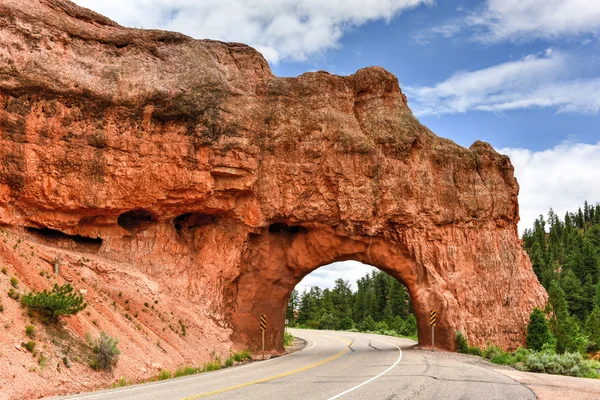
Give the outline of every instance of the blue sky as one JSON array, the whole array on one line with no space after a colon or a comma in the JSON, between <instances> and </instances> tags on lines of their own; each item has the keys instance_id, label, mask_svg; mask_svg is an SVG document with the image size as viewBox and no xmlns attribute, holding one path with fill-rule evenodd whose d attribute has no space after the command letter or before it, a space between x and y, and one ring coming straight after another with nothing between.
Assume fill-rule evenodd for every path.
<instances>
[{"instance_id":1,"label":"blue sky","mask_svg":"<svg viewBox=\"0 0 600 400\"><path fill-rule=\"evenodd\" d=\"M530 226L535 217L552 207L560 214L577 208L583 201L600 202L600 128L600 0L375 0L256 0L252 1L222 0L75 0L78 4L91 8L126 26L164 29L182 32L196 38L207 38L248 43L263 53L277 76L296 76L308 71L325 70L335 74L348 75L363 67L374 65L383 67L396 75L415 115L435 133L468 147L476 140L488 141L499 151L510 156L520 183L521 229ZM337 276L353 277L363 273L354 263L319 269L302 283L330 287Z\"/></svg>"}]
</instances>

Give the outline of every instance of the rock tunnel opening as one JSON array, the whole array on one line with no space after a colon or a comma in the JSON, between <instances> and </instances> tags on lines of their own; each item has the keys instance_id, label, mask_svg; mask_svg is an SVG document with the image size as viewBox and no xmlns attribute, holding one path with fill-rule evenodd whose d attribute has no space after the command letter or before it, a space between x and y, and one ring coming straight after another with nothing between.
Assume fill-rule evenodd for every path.
<instances>
[{"instance_id":1,"label":"rock tunnel opening","mask_svg":"<svg viewBox=\"0 0 600 400\"><path fill-rule=\"evenodd\" d=\"M401 336L417 340L418 334L418 326L410 295L407 288L397 279L373 266L350 260L329 264L315 270L303 278L290 294L285 317L288 327L294 327L320 330L353 331Z\"/></svg>"},{"instance_id":2,"label":"rock tunnel opening","mask_svg":"<svg viewBox=\"0 0 600 400\"><path fill-rule=\"evenodd\" d=\"M156 218L150 211L143 209L136 209L123 213L119 216L117 221L119 226L131 232L139 232L144 230L156 222Z\"/></svg>"},{"instance_id":3,"label":"rock tunnel opening","mask_svg":"<svg viewBox=\"0 0 600 400\"><path fill-rule=\"evenodd\" d=\"M418 339L418 345L424 347L431 346L431 330L429 324L429 312L433 309L438 311L435 338L435 348L453 351L455 347L456 330L452 323L452 314L448 312L447 300L434 279L425 273L419 259L403 244L378 238L338 235L326 228L318 227L301 229L298 233L290 234L286 224L275 226L259 235L252 236L248 243L249 248L239 277L233 282L231 289L236 299L230 315L233 327L232 341L256 349L260 348L260 333L258 317L264 313L270 321L265 340L269 350L274 354L281 354L284 350L283 343L286 315L288 320L314 329L325 328L342 328L372 330L373 323L376 331L396 330L400 334ZM303 279L313 273L318 276L328 269L323 267L338 262L356 262L371 266L380 271L381 277L376 279L386 280L386 290L378 289L374 300L379 304L376 313L363 308L362 314L355 311L348 317L336 315L336 312L322 313L297 321L293 321L294 308L288 307L297 284L301 285L296 293L303 292ZM348 271L342 268L340 278L358 286ZM396 302L389 303L391 287L397 292L390 298L404 297L404 303ZM363 294L353 294L353 296L368 298Z\"/></svg>"},{"instance_id":4,"label":"rock tunnel opening","mask_svg":"<svg viewBox=\"0 0 600 400\"><path fill-rule=\"evenodd\" d=\"M48 245L75 250L98 253L103 243L102 238L94 238L78 235L71 235L63 233L63 232L45 227L40 228L32 227L27 227L26 229L32 236Z\"/></svg>"}]
</instances>

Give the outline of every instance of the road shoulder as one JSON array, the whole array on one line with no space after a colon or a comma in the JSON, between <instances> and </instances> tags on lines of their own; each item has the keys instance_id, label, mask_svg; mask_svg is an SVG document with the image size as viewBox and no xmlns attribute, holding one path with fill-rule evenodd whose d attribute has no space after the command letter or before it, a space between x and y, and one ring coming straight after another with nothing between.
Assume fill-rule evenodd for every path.
<instances>
[{"instance_id":1,"label":"road shoulder","mask_svg":"<svg viewBox=\"0 0 600 400\"><path fill-rule=\"evenodd\" d=\"M539 400L595 400L600 399L600 380L538 373L524 372L508 368L495 368L493 369L513 379L530 388L535 394Z\"/></svg>"}]
</instances>

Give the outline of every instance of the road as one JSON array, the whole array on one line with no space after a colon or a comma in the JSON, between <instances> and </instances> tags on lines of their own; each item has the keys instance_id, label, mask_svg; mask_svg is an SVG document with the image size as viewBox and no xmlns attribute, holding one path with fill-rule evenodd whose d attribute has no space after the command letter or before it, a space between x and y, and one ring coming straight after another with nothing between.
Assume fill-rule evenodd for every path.
<instances>
[{"instance_id":1,"label":"road","mask_svg":"<svg viewBox=\"0 0 600 400\"><path fill-rule=\"evenodd\" d=\"M307 340L307 346L301 351L281 357L223 370L175 379L68 397L69 399L96 400L138 400L159 399L163 400L228 399L252 400L339 399L484 399L536 399L530 389L472 357L457 354L413 349L415 342L411 340L371 334L324 331L291 330L293 335Z\"/></svg>"}]
</instances>

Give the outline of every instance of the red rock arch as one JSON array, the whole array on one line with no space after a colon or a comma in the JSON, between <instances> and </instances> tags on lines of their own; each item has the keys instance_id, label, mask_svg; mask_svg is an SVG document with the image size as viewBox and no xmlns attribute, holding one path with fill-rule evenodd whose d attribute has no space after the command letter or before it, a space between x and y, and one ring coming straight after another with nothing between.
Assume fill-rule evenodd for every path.
<instances>
[{"instance_id":1,"label":"red rock arch","mask_svg":"<svg viewBox=\"0 0 600 400\"><path fill-rule=\"evenodd\" d=\"M536 278L518 237L518 187L510 160L482 141L465 148L435 135L414 117L394 75L379 67L364 68L345 78L321 71L292 78L277 78L259 52L242 44L193 39L180 34L124 28L106 18L64 0L29 0L30 7L16 2L0 3L0 32L5 39L7 57L0 57L0 70L5 71L0 90L0 225L45 228L102 241L96 256L127 263L127 267L151 278L156 291L196 304L198 309L184 311L200 314L237 347L257 346L258 314L268 313L272 325L267 344L272 351L280 351L283 316L288 293L305 274L329 262L353 258L376 266L403 281L410 290L422 333L428 309L438 309L438 343L452 350L455 331L461 329L473 344L483 345L488 340L509 349L523 343L528 314L548 297ZM420 342L427 344L428 336L420 334Z\"/></svg>"},{"instance_id":2,"label":"red rock arch","mask_svg":"<svg viewBox=\"0 0 600 400\"><path fill-rule=\"evenodd\" d=\"M459 265L450 261L449 265L433 264L441 249L426 249L421 242L413 245L400 241L390 241L379 237L357 236L341 236L329 228L308 227L295 234L288 231L267 232L251 239L251 248L240 274L231 289L235 301L231 315L234 342L258 348L260 344L259 314L267 314L269 322L266 338L266 348L277 353L283 350L282 340L286 308L290 293L305 276L319 267L337 261L356 260L376 267L397 279L407 287L417 317L420 346L427 346L431 344L429 324L429 311L433 309L439 313L436 328L436 342L438 347L450 350L454 350L456 330L460 329L479 344L487 338L508 347L512 347L523 340L523 320L517 327L512 319L508 325L498 313L511 314L510 309L521 302L513 297L520 289L515 290L507 289L505 302L492 300L489 308L476 311L489 319L488 328L481 327L479 317L473 320L471 315L482 299L469 298L468 294L481 293L482 297L489 296L488 290L496 285L498 281L487 282L487 277L481 280L476 269L461 269L460 273L455 273ZM450 259L463 255L461 251L448 250L453 254ZM435 256L430 260L422 258L430 256L424 252ZM503 280L508 276L497 276L496 279ZM450 280L448 274L453 272L455 276ZM510 332L510 325L516 327ZM449 244L446 249L454 248Z\"/></svg>"}]
</instances>

